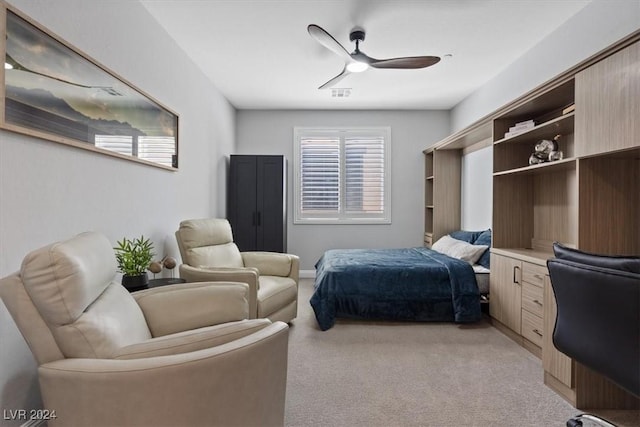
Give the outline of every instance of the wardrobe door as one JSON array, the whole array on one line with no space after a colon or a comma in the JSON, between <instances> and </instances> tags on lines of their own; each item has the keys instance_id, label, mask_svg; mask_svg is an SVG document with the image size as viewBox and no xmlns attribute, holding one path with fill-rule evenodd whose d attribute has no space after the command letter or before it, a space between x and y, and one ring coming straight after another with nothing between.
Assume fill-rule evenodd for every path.
<instances>
[{"instance_id":1,"label":"wardrobe door","mask_svg":"<svg viewBox=\"0 0 640 427\"><path fill-rule=\"evenodd\" d=\"M263 251L286 252L286 162L283 156L258 156L257 165L257 249Z\"/></svg>"},{"instance_id":2,"label":"wardrobe door","mask_svg":"<svg viewBox=\"0 0 640 427\"><path fill-rule=\"evenodd\" d=\"M637 117L640 113L640 48L640 42L637 42L584 70L576 75L576 87L575 104L576 108L575 123L576 156L584 156L640 146L640 121Z\"/></svg>"},{"instance_id":3,"label":"wardrobe door","mask_svg":"<svg viewBox=\"0 0 640 427\"><path fill-rule=\"evenodd\" d=\"M257 249L257 241L256 234L258 219L256 202L257 198L257 161L256 156L232 155L230 162L230 167L228 203L228 219L232 228L235 243L241 251L251 251Z\"/></svg>"}]
</instances>

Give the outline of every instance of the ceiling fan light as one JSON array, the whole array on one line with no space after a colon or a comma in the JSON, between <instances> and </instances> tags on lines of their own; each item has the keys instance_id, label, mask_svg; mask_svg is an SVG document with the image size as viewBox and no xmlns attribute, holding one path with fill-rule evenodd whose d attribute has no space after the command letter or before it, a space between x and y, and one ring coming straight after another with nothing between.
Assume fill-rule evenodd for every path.
<instances>
[{"instance_id":1,"label":"ceiling fan light","mask_svg":"<svg viewBox=\"0 0 640 427\"><path fill-rule=\"evenodd\" d=\"M354 61L349 63L346 67L349 72L356 73L362 72L368 69L369 67L368 63L358 61Z\"/></svg>"},{"instance_id":2,"label":"ceiling fan light","mask_svg":"<svg viewBox=\"0 0 640 427\"><path fill-rule=\"evenodd\" d=\"M4 67L7 70L13 69L14 68L12 64L5 62Z\"/></svg>"}]
</instances>

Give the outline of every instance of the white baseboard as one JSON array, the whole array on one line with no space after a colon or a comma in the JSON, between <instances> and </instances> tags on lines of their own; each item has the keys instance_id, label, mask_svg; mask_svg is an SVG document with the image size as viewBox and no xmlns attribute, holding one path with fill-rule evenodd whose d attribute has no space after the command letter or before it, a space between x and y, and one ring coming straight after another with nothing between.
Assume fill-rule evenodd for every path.
<instances>
[{"instance_id":1,"label":"white baseboard","mask_svg":"<svg viewBox=\"0 0 640 427\"><path fill-rule=\"evenodd\" d=\"M299 277L302 278L315 278L315 270L300 270L299 273Z\"/></svg>"}]
</instances>

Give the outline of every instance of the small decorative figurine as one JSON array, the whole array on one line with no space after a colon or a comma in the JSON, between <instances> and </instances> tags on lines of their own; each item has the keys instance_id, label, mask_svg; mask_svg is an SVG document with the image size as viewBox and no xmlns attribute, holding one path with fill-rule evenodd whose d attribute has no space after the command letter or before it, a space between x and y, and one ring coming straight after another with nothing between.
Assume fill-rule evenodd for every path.
<instances>
[{"instance_id":1,"label":"small decorative figurine","mask_svg":"<svg viewBox=\"0 0 640 427\"><path fill-rule=\"evenodd\" d=\"M534 148L534 153L530 155L529 161L529 165L533 165L551 161L559 160L563 158L563 152L558 150L558 139L562 136L558 134L551 140L541 140L537 142Z\"/></svg>"}]
</instances>

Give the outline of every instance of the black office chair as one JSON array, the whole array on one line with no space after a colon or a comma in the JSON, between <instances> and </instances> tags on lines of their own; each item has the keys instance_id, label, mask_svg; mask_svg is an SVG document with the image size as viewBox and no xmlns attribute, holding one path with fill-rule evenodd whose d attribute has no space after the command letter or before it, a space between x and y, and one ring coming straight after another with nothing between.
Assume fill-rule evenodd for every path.
<instances>
[{"instance_id":1,"label":"black office chair","mask_svg":"<svg viewBox=\"0 0 640 427\"><path fill-rule=\"evenodd\" d=\"M557 306L557 315L553 336L553 342L557 349L573 359L599 373L634 395L640 396L640 258L604 256L586 253L554 243L555 258L547 262ZM583 419L605 426L613 426L610 422L588 414L583 414L568 420L567 427L581 426Z\"/></svg>"}]
</instances>

